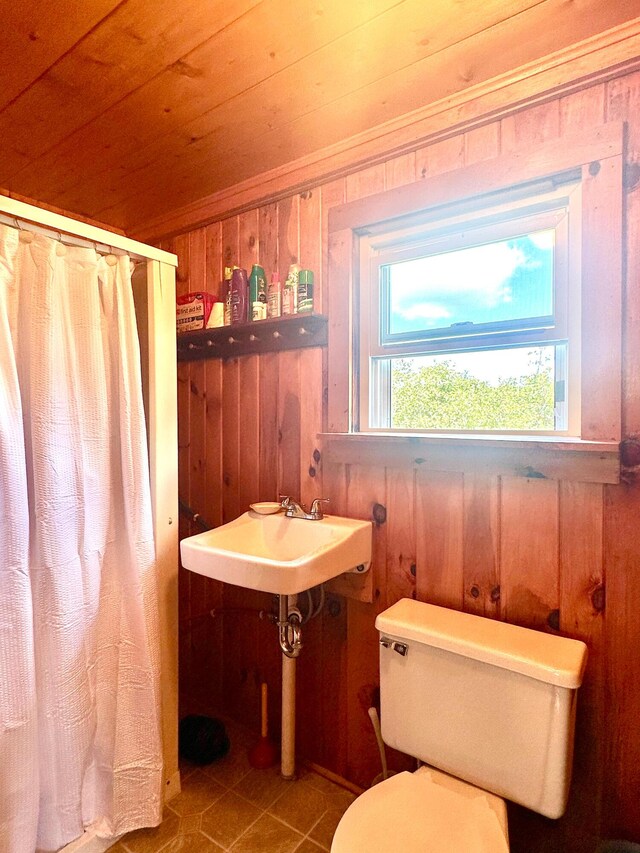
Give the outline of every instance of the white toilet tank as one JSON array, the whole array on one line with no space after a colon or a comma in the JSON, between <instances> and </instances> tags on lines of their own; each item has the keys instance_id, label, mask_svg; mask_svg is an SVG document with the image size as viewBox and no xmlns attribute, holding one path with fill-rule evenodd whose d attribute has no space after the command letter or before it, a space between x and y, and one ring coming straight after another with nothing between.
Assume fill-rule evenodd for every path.
<instances>
[{"instance_id":1,"label":"white toilet tank","mask_svg":"<svg viewBox=\"0 0 640 853\"><path fill-rule=\"evenodd\" d=\"M577 688L581 685L587 651L584 643L404 598L378 616L375 624L380 634L381 723L383 739L388 745L481 788L518 803L550 818L561 817L566 807L571 773Z\"/></svg>"}]
</instances>

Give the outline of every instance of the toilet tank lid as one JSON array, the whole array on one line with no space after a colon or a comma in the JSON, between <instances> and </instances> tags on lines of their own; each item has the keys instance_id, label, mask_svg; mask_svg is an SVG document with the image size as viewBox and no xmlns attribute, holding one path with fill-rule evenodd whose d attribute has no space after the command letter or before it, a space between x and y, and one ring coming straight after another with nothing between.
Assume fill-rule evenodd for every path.
<instances>
[{"instance_id":1,"label":"toilet tank lid","mask_svg":"<svg viewBox=\"0 0 640 853\"><path fill-rule=\"evenodd\" d=\"M441 649L519 673L550 684L572 689L578 688L581 684L587 657L587 647L583 642L522 627L409 599L402 599L377 616L375 625L381 634L388 634Z\"/></svg>"}]
</instances>

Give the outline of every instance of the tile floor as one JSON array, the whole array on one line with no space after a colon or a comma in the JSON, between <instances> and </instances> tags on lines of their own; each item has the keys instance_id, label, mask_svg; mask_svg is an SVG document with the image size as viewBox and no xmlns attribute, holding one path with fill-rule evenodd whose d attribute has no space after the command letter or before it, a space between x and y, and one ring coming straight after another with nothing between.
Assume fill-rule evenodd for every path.
<instances>
[{"instance_id":1,"label":"tile floor","mask_svg":"<svg viewBox=\"0 0 640 853\"><path fill-rule=\"evenodd\" d=\"M163 822L157 828L139 830L125 835L108 853L218 853L223 850L238 853L316 853L329 850L334 831L342 814L354 799L355 795L312 771L299 768L297 780L290 782L282 780L277 766L268 770L260 770L250 767L246 751L255 741L255 737L230 722L227 726L232 745L229 753L221 760L203 768L181 763L181 793L166 805Z\"/></svg>"}]
</instances>

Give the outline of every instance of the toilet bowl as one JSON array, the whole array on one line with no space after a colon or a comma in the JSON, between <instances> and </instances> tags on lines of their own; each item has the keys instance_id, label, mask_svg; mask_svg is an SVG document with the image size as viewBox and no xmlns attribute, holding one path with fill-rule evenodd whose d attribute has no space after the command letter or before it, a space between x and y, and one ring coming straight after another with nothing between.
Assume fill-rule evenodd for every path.
<instances>
[{"instance_id":1,"label":"toilet bowl","mask_svg":"<svg viewBox=\"0 0 640 853\"><path fill-rule=\"evenodd\" d=\"M376 785L357 798L345 813L336 829L330 853L440 853L505 853L509 850L507 825L506 804L501 798L432 768L422 767L414 773L402 772Z\"/></svg>"}]
</instances>

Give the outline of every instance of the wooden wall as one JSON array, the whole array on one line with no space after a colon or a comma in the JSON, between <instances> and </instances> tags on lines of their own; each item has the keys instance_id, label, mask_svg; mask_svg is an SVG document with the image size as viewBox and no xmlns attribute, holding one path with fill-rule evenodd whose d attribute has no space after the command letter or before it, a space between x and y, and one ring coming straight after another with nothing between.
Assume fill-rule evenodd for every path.
<instances>
[{"instance_id":1,"label":"wooden wall","mask_svg":"<svg viewBox=\"0 0 640 853\"><path fill-rule=\"evenodd\" d=\"M633 479L616 486L470 474L451 475L391 467L325 464L317 438L325 418L326 355L320 348L179 365L180 495L214 526L239 515L251 501L288 493L307 501L320 494L330 498L332 511L370 519L375 504L385 508L375 527L373 605L330 593L323 614L304 626L304 649L299 662L298 708L299 754L365 787L380 769L367 709L376 699L378 680L375 614L404 595L586 640L590 651L587 677L580 694L574 782L568 814L556 823L513 807L510 817L512 848L517 851L594 851L598 838L626 837L640 842L640 484ZM634 74L513 113L508 117L281 201L198 229L162 244L179 255L178 290L219 290L223 266L233 261L247 267L259 260L267 270L285 270L295 260L315 270L320 283L327 265L326 213L334 205L452 169L604 121L628 121L625 217L626 237L623 348L623 436L640 434L640 190L637 186L640 149L640 75ZM184 700L222 705L228 712L256 724L260 680L268 680L277 706L279 662L275 627L258 617L258 610L271 607L271 597L223 586L183 571L181 584L182 688ZM326 295L318 286L319 311Z\"/></svg>"}]
</instances>

